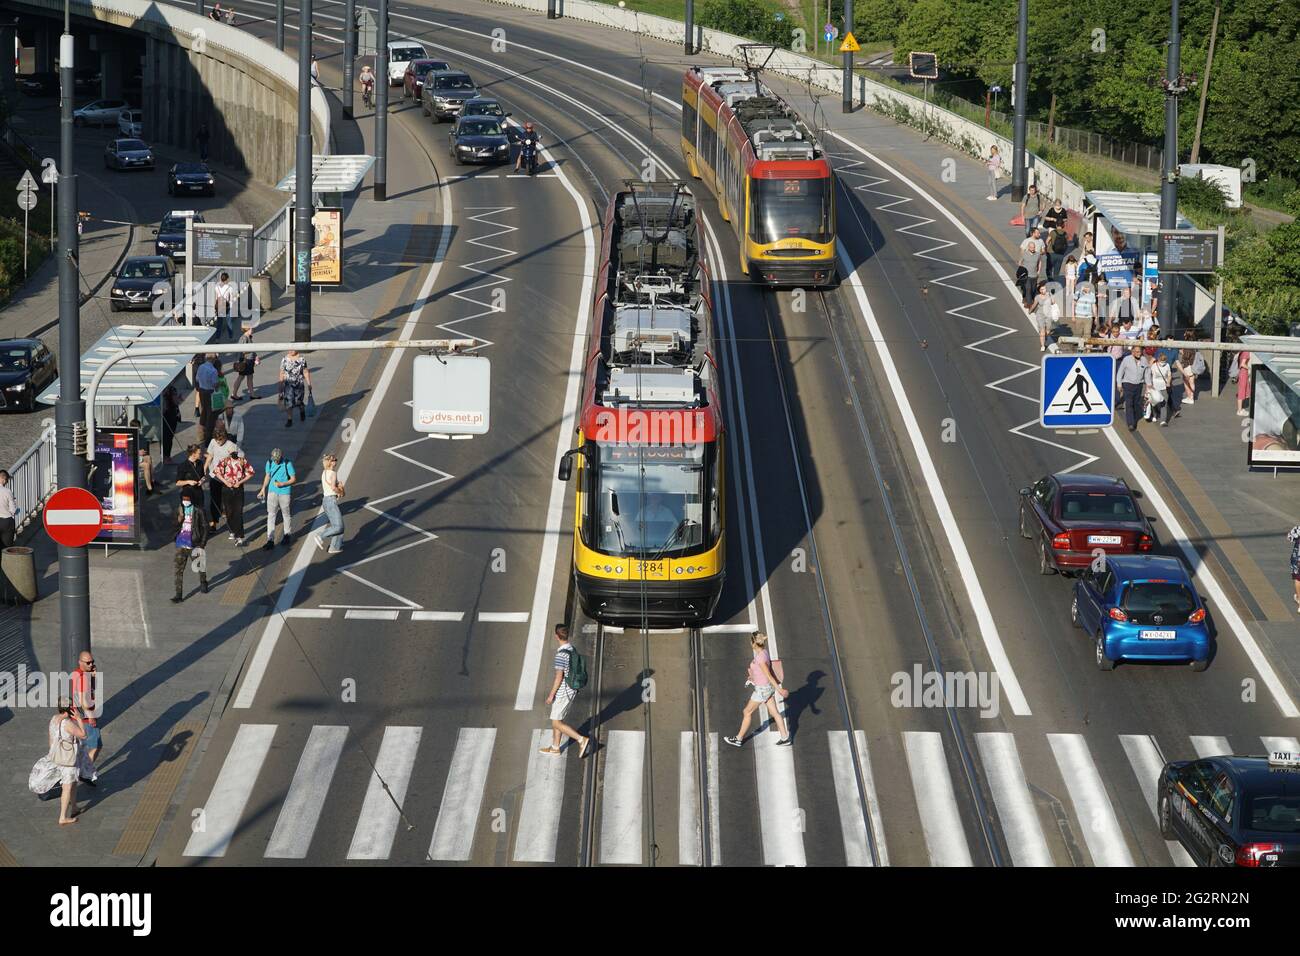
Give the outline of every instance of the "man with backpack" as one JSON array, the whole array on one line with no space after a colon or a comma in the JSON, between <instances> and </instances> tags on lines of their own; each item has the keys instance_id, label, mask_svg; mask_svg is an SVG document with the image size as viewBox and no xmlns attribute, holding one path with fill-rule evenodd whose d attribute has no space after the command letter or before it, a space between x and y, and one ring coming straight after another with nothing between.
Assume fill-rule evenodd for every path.
<instances>
[{"instance_id":1,"label":"man with backpack","mask_svg":"<svg viewBox=\"0 0 1300 956\"><path fill-rule=\"evenodd\" d=\"M579 744L579 758L586 757L592 738L583 736L564 721L579 691L586 685L588 678L585 658L579 654L569 641L569 628L561 622L555 626L555 634L558 644L554 660L555 676L552 688L546 700L549 705L553 739L551 746L541 748L540 753L548 755L560 755L561 734L568 737Z\"/></svg>"}]
</instances>

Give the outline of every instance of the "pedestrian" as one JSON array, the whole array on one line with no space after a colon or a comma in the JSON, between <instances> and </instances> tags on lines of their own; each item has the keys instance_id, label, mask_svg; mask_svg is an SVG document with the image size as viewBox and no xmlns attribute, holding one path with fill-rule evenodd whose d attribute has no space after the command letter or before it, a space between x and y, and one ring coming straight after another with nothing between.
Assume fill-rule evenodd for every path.
<instances>
[{"instance_id":1,"label":"pedestrian","mask_svg":"<svg viewBox=\"0 0 1300 956\"><path fill-rule=\"evenodd\" d=\"M1077 259L1072 255L1066 258L1061 274L1064 290L1064 301L1065 315L1068 320L1074 318L1074 304L1075 294L1078 282L1077 271Z\"/></svg>"},{"instance_id":2,"label":"pedestrian","mask_svg":"<svg viewBox=\"0 0 1300 956\"><path fill-rule=\"evenodd\" d=\"M1130 348L1130 352L1120 364L1117 380L1122 392L1120 400L1125 409L1126 424L1130 432L1136 431L1140 413L1140 401L1145 387L1147 362L1140 346L1135 345Z\"/></svg>"},{"instance_id":3,"label":"pedestrian","mask_svg":"<svg viewBox=\"0 0 1300 956\"><path fill-rule=\"evenodd\" d=\"M235 19L235 11L233 7L228 7L225 12L224 16L224 20L226 24L233 26Z\"/></svg>"},{"instance_id":4,"label":"pedestrian","mask_svg":"<svg viewBox=\"0 0 1300 956\"><path fill-rule=\"evenodd\" d=\"M1247 416L1251 413L1244 407L1251 396L1250 370L1251 353L1247 351L1238 352L1234 362L1237 372L1236 380L1237 416Z\"/></svg>"},{"instance_id":5,"label":"pedestrian","mask_svg":"<svg viewBox=\"0 0 1300 956\"><path fill-rule=\"evenodd\" d=\"M223 513L224 484L218 476L216 469L223 459L237 451L237 444L230 439L223 422L218 422L214 430L212 439L209 443L205 453L204 464L204 472L208 479L207 486L210 521L209 530L215 531Z\"/></svg>"},{"instance_id":6,"label":"pedestrian","mask_svg":"<svg viewBox=\"0 0 1300 956\"><path fill-rule=\"evenodd\" d=\"M1055 329L1056 324L1059 320L1059 309L1056 305L1054 298L1048 291L1048 283L1044 280L1039 280L1032 312L1038 330L1040 341L1040 352L1046 352L1048 334Z\"/></svg>"},{"instance_id":7,"label":"pedestrian","mask_svg":"<svg viewBox=\"0 0 1300 956\"><path fill-rule=\"evenodd\" d=\"M232 403L227 403L223 415L223 419L228 436L232 438L236 444L242 447L244 443L245 425L243 412L235 407Z\"/></svg>"},{"instance_id":8,"label":"pedestrian","mask_svg":"<svg viewBox=\"0 0 1300 956\"><path fill-rule=\"evenodd\" d=\"M318 533L312 536L318 548L326 550L325 539L330 539L327 553L336 554L341 551L344 526L339 504L345 493L344 483L337 476L337 458L331 452L322 457L323 466L322 481L322 508L329 521L329 526L324 534Z\"/></svg>"},{"instance_id":9,"label":"pedestrian","mask_svg":"<svg viewBox=\"0 0 1300 956\"><path fill-rule=\"evenodd\" d=\"M200 591L205 594L209 591L206 570L206 545L208 538L208 528L202 512L202 497L189 487L182 489L181 503L176 514L174 526L176 552L174 562L174 577L175 593L171 600L173 604L183 602L183 576L186 565L193 559L200 583Z\"/></svg>"},{"instance_id":10,"label":"pedestrian","mask_svg":"<svg viewBox=\"0 0 1300 956\"><path fill-rule=\"evenodd\" d=\"M1042 227L1046 232L1046 240L1047 279L1051 280L1058 278L1069 243L1067 228L1068 224L1068 214L1058 197L1042 217Z\"/></svg>"},{"instance_id":11,"label":"pedestrian","mask_svg":"<svg viewBox=\"0 0 1300 956\"><path fill-rule=\"evenodd\" d=\"M1034 300L1043 253L1042 244L1036 229L1021 243L1021 253L1019 261L1018 277L1023 275L1022 284L1022 299L1026 310L1031 308Z\"/></svg>"},{"instance_id":12,"label":"pedestrian","mask_svg":"<svg viewBox=\"0 0 1300 956\"><path fill-rule=\"evenodd\" d=\"M318 87L320 84L318 63L315 56L311 56L310 70L312 83Z\"/></svg>"},{"instance_id":13,"label":"pedestrian","mask_svg":"<svg viewBox=\"0 0 1300 956\"><path fill-rule=\"evenodd\" d=\"M1205 373L1207 366L1202 352L1188 348L1183 350L1180 356L1180 360L1183 370L1185 390L1184 404L1194 404L1197 384L1200 376ZM1195 341L1194 332L1188 331L1185 335L1185 339L1189 341Z\"/></svg>"},{"instance_id":14,"label":"pedestrian","mask_svg":"<svg viewBox=\"0 0 1300 956\"><path fill-rule=\"evenodd\" d=\"M285 427L291 427L294 407L298 409L301 421L305 421L305 399L311 388L310 373L306 361L296 349L291 349L281 361L279 373L279 381L280 401L286 413Z\"/></svg>"},{"instance_id":15,"label":"pedestrian","mask_svg":"<svg viewBox=\"0 0 1300 956\"><path fill-rule=\"evenodd\" d=\"M569 641L569 631L567 625L560 623L555 626L554 632L558 645L554 658L555 676L551 690L545 701L550 707L550 718L552 730L552 741L551 746L540 748L540 752L549 756L560 755L561 735L565 736L579 744L579 758L587 756L592 739L579 733L564 720L586 679L585 661Z\"/></svg>"},{"instance_id":16,"label":"pedestrian","mask_svg":"<svg viewBox=\"0 0 1300 956\"><path fill-rule=\"evenodd\" d=\"M1042 218L1043 206L1043 201L1036 184L1031 184L1021 201L1020 208L1020 215L1024 222L1026 236L1030 236L1034 228L1038 227Z\"/></svg>"},{"instance_id":17,"label":"pedestrian","mask_svg":"<svg viewBox=\"0 0 1300 956\"><path fill-rule=\"evenodd\" d=\"M217 377L211 399L211 417L214 423L222 418L224 412L230 401L230 390L228 381L226 380L221 360L215 355L209 360L217 373Z\"/></svg>"},{"instance_id":18,"label":"pedestrian","mask_svg":"<svg viewBox=\"0 0 1300 956\"><path fill-rule=\"evenodd\" d=\"M103 743L98 725L95 693L96 687L95 674L96 666L92 653L88 650L82 650L79 656L78 667L71 675L70 686L73 704L80 715L85 733L82 749L85 759L82 766L81 781L92 786L97 785L98 775L93 768Z\"/></svg>"},{"instance_id":19,"label":"pedestrian","mask_svg":"<svg viewBox=\"0 0 1300 956\"><path fill-rule=\"evenodd\" d=\"M215 3L208 15L209 19L216 21L220 21L223 16L222 9L219 3Z\"/></svg>"},{"instance_id":20,"label":"pedestrian","mask_svg":"<svg viewBox=\"0 0 1300 956\"><path fill-rule=\"evenodd\" d=\"M243 352L238 354L234 366L237 376L232 391L234 401L240 400L240 385L246 381L246 398L251 401L256 398L254 389L253 374L260 360L256 352ZM253 341L253 328L251 324L246 322L242 327L242 333L238 341L240 345L249 344Z\"/></svg>"},{"instance_id":21,"label":"pedestrian","mask_svg":"<svg viewBox=\"0 0 1300 956\"><path fill-rule=\"evenodd\" d=\"M37 760L29 775L29 790L39 795L49 792L56 785L62 785L59 825L77 824L80 811L76 807L76 785L84 764L81 747L86 735L81 718L71 699L62 696L58 702L59 710L51 719L48 726L49 751L45 756Z\"/></svg>"},{"instance_id":22,"label":"pedestrian","mask_svg":"<svg viewBox=\"0 0 1300 956\"><path fill-rule=\"evenodd\" d=\"M229 532L228 538L238 547L244 546L244 531L243 514L245 494L244 485L255 474L255 470L244 457L242 452L237 446L234 451L220 460L215 469L217 476L223 487L221 493L223 509Z\"/></svg>"},{"instance_id":23,"label":"pedestrian","mask_svg":"<svg viewBox=\"0 0 1300 956\"><path fill-rule=\"evenodd\" d=\"M209 150L211 135L208 127L206 123L200 125L195 137L200 160L206 162L209 157Z\"/></svg>"},{"instance_id":24,"label":"pedestrian","mask_svg":"<svg viewBox=\"0 0 1300 956\"><path fill-rule=\"evenodd\" d=\"M1180 417L1185 391L1185 379L1179 351L1171 348L1165 348L1160 351L1159 355L1166 363L1171 372L1171 378L1168 402L1166 406L1166 414L1165 425L1170 424L1174 418Z\"/></svg>"},{"instance_id":25,"label":"pedestrian","mask_svg":"<svg viewBox=\"0 0 1300 956\"><path fill-rule=\"evenodd\" d=\"M1297 613L1300 613L1300 525L1296 525L1288 532L1287 536L1292 545L1290 560L1290 569L1293 581L1295 599L1297 607Z\"/></svg>"},{"instance_id":26,"label":"pedestrian","mask_svg":"<svg viewBox=\"0 0 1300 956\"><path fill-rule=\"evenodd\" d=\"M751 637L752 660L748 666L746 686L753 686L753 691L745 706L739 731L734 737L724 737L724 742L734 747L743 747L753 717L760 705L765 706L781 735L777 745L788 745L792 743L784 718L777 705L777 694L783 699L788 697L788 692L780 685L772 671L769 654L766 649L767 636L759 631L754 631Z\"/></svg>"},{"instance_id":27,"label":"pedestrian","mask_svg":"<svg viewBox=\"0 0 1300 956\"><path fill-rule=\"evenodd\" d=\"M1091 282L1083 281L1075 284L1072 305L1073 316L1071 320L1071 330L1076 336L1085 337L1092 334L1096 302L1095 293Z\"/></svg>"},{"instance_id":28,"label":"pedestrian","mask_svg":"<svg viewBox=\"0 0 1300 956\"><path fill-rule=\"evenodd\" d=\"M292 487L296 482L296 473L292 461L285 458L281 448L274 448L264 470L264 479L257 495L258 501L266 501L267 517L266 543L262 546L264 551L273 550L277 511L282 516L283 530L280 545L287 547L291 542L291 501Z\"/></svg>"},{"instance_id":29,"label":"pedestrian","mask_svg":"<svg viewBox=\"0 0 1300 956\"><path fill-rule=\"evenodd\" d=\"M234 338L234 327L232 315L232 310L237 294L236 288L230 281L229 273L224 271L220 273L218 284L214 285L213 294L214 299L213 304L216 323L218 341L227 341Z\"/></svg>"},{"instance_id":30,"label":"pedestrian","mask_svg":"<svg viewBox=\"0 0 1300 956\"><path fill-rule=\"evenodd\" d=\"M1173 373L1163 352L1156 354L1146 369L1145 378L1148 405L1147 420L1160 423L1161 426L1167 426L1169 419L1168 412L1164 421L1160 421L1161 412L1166 409L1173 380Z\"/></svg>"},{"instance_id":31,"label":"pedestrian","mask_svg":"<svg viewBox=\"0 0 1300 956\"><path fill-rule=\"evenodd\" d=\"M153 479L153 462L150 449L152 444L145 436L139 419L131 419L128 426L137 430L138 434L137 450L138 454L139 469L144 480L147 495L153 495L155 491Z\"/></svg>"},{"instance_id":32,"label":"pedestrian","mask_svg":"<svg viewBox=\"0 0 1300 956\"><path fill-rule=\"evenodd\" d=\"M202 510L204 499L206 478L200 459L203 453L203 448L198 444L192 444L186 447L185 458L178 468L177 475L174 484L183 491L187 488L193 492Z\"/></svg>"},{"instance_id":33,"label":"pedestrian","mask_svg":"<svg viewBox=\"0 0 1300 956\"><path fill-rule=\"evenodd\" d=\"M181 414L179 393L174 385L168 385L164 391L161 399L162 437L161 441L164 465L171 459L176 431L182 420Z\"/></svg>"},{"instance_id":34,"label":"pedestrian","mask_svg":"<svg viewBox=\"0 0 1300 956\"><path fill-rule=\"evenodd\" d=\"M997 180L1001 172L1003 162L999 147L995 144L990 146L990 152L986 162L986 167L988 172L989 192L986 198L991 201L997 200L998 189Z\"/></svg>"},{"instance_id":35,"label":"pedestrian","mask_svg":"<svg viewBox=\"0 0 1300 956\"><path fill-rule=\"evenodd\" d=\"M7 548L13 546L16 539L16 527L18 508L16 499L9 485L11 478L10 473L6 470L0 468L0 549Z\"/></svg>"},{"instance_id":36,"label":"pedestrian","mask_svg":"<svg viewBox=\"0 0 1300 956\"><path fill-rule=\"evenodd\" d=\"M197 396L196 405L196 415L199 420L199 442L205 441L212 431L212 395L217 385L219 374L213 362L215 356L206 356L195 371L195 383Z\"/></svg>"}]
</instances>

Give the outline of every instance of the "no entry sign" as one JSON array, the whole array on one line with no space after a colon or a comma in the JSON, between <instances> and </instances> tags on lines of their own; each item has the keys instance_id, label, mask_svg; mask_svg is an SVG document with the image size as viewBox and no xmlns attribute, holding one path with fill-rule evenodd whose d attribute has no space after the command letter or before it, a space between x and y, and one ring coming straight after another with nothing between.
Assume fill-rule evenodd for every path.
<instances>
[{"instance_id":1,"label":"no entry sign","mask_svg":"<svg viewBox=\"0 0 1300 956\"><path fill-rule=\"evenodd\" d=\"M42 521L50 537L59 544L69 547L80 547L88 545L99 533L103 518L100 502L90 491L77 488L58 489L45 506Z\"/></svg>"}]
</instances>

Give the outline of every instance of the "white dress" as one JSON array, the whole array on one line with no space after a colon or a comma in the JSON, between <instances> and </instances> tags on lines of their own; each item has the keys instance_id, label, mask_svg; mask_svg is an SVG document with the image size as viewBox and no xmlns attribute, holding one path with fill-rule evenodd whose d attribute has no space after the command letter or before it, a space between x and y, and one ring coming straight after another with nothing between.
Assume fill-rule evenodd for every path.
<instances>
[{"instance_id":1,"label":"white dress","mask_svg":"<svg viewBox=\"0 0 1300 956\"><path fill-rule=\"evenodd\" d=\"M29 788L33 793L40 795L48 792L56 786L65 786L75 783L79 775L89 778L94 772L80 740L64 730L64 724L68 719L60 712L51 719L48 731L49 741L49 751L35 763L29 776ZM63 767L56 764L52 758L56 740L60 735L66 740L71 740L77 745L77 765L70 767Z\"/></svg>"}]
</instances>

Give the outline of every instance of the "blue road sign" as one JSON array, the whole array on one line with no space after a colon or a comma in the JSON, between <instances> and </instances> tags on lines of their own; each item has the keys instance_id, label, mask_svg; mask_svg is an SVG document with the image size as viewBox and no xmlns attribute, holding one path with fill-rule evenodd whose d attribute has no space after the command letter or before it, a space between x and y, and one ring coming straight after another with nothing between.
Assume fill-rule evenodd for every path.
<instances>
[{"instance_id":1,"label":"blue road sign","mask_svg":"<svg viewBox=\"0 0 1300 956\"><path fill-rule=\"evenodd\" d=\"M1115 359L1108 353L1097 354L1070 353L1043 356L1040 392L1040 424L1046 428L1108 427L1114 423L1114 402Z\"/></svg>"}]
</instances>

